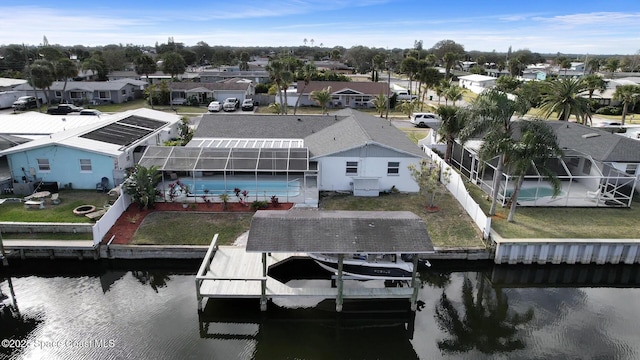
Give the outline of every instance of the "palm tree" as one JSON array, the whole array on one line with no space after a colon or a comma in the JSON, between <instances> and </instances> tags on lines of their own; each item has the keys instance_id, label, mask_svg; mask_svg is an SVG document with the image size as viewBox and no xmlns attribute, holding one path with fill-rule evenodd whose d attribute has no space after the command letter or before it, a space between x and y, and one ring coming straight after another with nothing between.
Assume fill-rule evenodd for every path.
<instances>
[{"instance_id":1,"label":"palm tree","mask_svg":"<svg viewBox=\"0 0 640 360\"><path fill-rule=\"evenodd\" d=\"M453 146L455 140L459 133L464 129L466 117L463 115L463 111L459 107L445 105L437 108L437 113L443 121L438 129L438 134L442 140L443 140L447 143L444 159L446 163L450 163Z\"/></svg>"},{"instance_id":2,"label":"palm tree","mask_svg":"<svg viewBox=\"0 0 640 360\"><path fill-rule=\"evenodd\" d=\"M53 83L55 79L54 74L53 65L49 62L45 60L36 60L30 67L31 80L32 84L31 85L37 90L39 88L43 90L47 103L50 104L48 91L45 91L45 89L49 88Z\"/></svg>"},{"instance_id":3,"label":"palm tree","mask_svg":"<svg viewBox=\"0 0 640 360\"><path fill-rule=\"evenodd\" d=\"M63 58L55 63L55 71L56 77L64 79L64 83L62 93L64 99L66 92L66 88L69 78L75 78L78 74L78 70L75 64L69 58Z\"/></svg>"},{"instance_id":4,"label":"palm tree","mask_svg":"<svg viewBox=\"0 0 640 360\"><path fill-rule=\"evenodd\" d=\"M443 78L435 85L434 89L438 98L438 104L440 104L440 100L443 95L444 95L446 91L451 85L447 80Z\"/></svg>"},{"instance_id":5,"label":"palm tree","mask_svg":"<svg viewBox=\"0 0 640 360\"><path fill-rule=\"evenodd\" d=\"M312 91L310 95L310 97L320 105L322 109L322 113L325 114L327 109L326 107L331 98L331 89L332 88L328 87L324 89L319 91Z\"/></svg>"},{"instance_id":6,"label":"palm tree","mask_svg":"<svg viewBox=\"0 0 640 360\"><path fill-rule=\"evenodd\" d=\"M571 114L575 115L579 123L585 124L587 119L591 117L591 112L588 100L580 95L589 90L583 79L578 79L564 78L547 82L544 88L540 107L543 112L544 117L549 118L554 112L558 112L558 120L568 121Z\"/></svg>"},{"instance_id":7,"label":"palm tree","mask_svg":"<svg viewBox=\"0 0 640 360\"><path fill-rule=\"evenodd\" d=\"M451 70L459 58L459 54L451 52L448 52L444 55L443 60L445 64L445 79L450 79L450 74Z\"/></svg>"},{"instance_id":8,"label":"palm tree","mask_svg":"<svg viewBox=\"0 0 640 360\"><path fill-rule=\"evenodd\" d=\"M404 58L400 66L402 71L408 76L409 80L409 90L412 91L412 82L414 77L419 71L419 63L417 59L411 56L407 56L409 57Z\"/></svg>"},{"instance_id":9,"label":"palm tree","mask_svg":"<svg viewBox=\"0 0 640 360\"><path fill-rule=\"evenodd\" d=\"M373 103L375 107L377 113L379 113L381 118L383 117L387 107L387 98L385 94L381 93L378 96L373 99Z\"/></svg>"},{"instance_id":10,"label":"palm tree","mask_svg":"<svg viewBox=\"0 0 640 360\"><path fill-rule=\"evenodd\" d=\"M453 102L453 106L455 106L455 102L460 100L463 98L464 90L463 88L457 85L450 85L446 90L444 93L445 99L445 101L450 100Z\"/></svg>"},{"instance_id":11,"label":"palm tree","mask_svg":"<svg viewBox=\"0 0 640 360\"><path fill-rule=\"evenodd\" d=\"M306 88L310 82L312 77L317 73L317 69L313 62L304 65L300 70L299 76L303 79L304 84L299 96L296 101L294 108L294 115L295 115L300 102L300 100L305 91Z\"/></svg>"},{"instance_id":12,"label":"palm tree","mask_svg":"<svg viewBox=\"0 0 640 360\"><path fill-rule=\"evenodd\" d=\"M617 71L620 65L620 59L616 58L608 58L603 68L611 72L611 77L613 80L616 71Z\"/></svg>"},{"instance_id":13,"label":"palm tree","mask_svg":"<svg viewBox=\"0 0 640 360\"><path fill-rule=\"evenodd\" d=\"M599 71L600 69L601 64L601 60L597 58L593 58L588 61L589 74L594 74L594 73Z\"/></svg>"},{"instance_id":14,"label":"palm tree","mask_svg":"<svg viewBox=\"0 0 640 360\"><path fill-rule=\"evenodd\" d=\"M518 335L520 326L532 320L534 314L531 308L522 315L509 310L508 298L500 288L491 288L484 285L484 277L480 279L475 298L473 293L474 288L470 280L465 276L462 287L462 302L465 312L463 317L452 302L443 291L435 312L436 322L446 332L450 334L453 338L438 341L437 345L441 351L449 353L460 353L476 349L482 353L487 354L505 353L525 348L524 341Z\"/></svg>"},{"instance_id":15,"label":"palm tree","mask_svg":"<svg viewBox=\"0 0 640 360\"><path fill-rule=\"evenodd\" d=\"M155 73L157 70L157 64L149 55L143 54L134 59L136 73L139 75L145 75L147 83L149 84L149 74ZM149 96L149 102L153 110L153 93L154 92L150 91Z\"/></svg>"},{"instance_id":16,"label":"palm tree","mask_svg":"<svg viewBox=\"0 0 640 360\"><path fill-rule=\"evenodd\" d=\"M546 164L562 155L562 151L558 145L555 133L551 127L545 122L541 120L524 120L519 122L521 135L519 140L510 142L510 150L505 157L505 167L507 172L516 178L513 192L510 199L511 203L510 211L508 217L508 222L513 222L517 205L518 196L525 176L532 167L536 170L549 181L552 187L554 197L558 194L561 188L561 184L555 172Z\"/></svg>"},{"instance_id":17,"label":"palm tree","mask_svg":"<svg viewBox=\"0 0 640 360\"><path fill-rule=\"evenodd\" d=\"M99 76L97 77L102 78L102 74L106 73L106 68L104 63L99 57L95 55L83 61L81 66L82 70L87 71L92 70L93 74Z\"/></svg>"},{"instance_id":18,"label":"palm tree","mask_svg":"<svg viewBox=\"0 0 640 360\"><path fill-rule=\"evenodd\" d=\"M514 114L523 115L530 109L530 104L518 98L514 101L509 99L505 93L492 89L479 95L471 105L472 118L462 132L460 137L463 143L472 137L480 135L484 136L479 153L480 159L486 162L496 156L499 158L493 175L492 204L488 215L495 216L498 195L503 173L505 156L510 150L509 146L512 136L512 124L511 119Z\"/></svg>"},{"instance_id":19,"label":"palm tree","mask_svg":"<svg viewBox=\"0 0 640 360\"><path fill-rule=\"evenodd\" d=\"M155 165L148 168L137 164L125 180L122 187L127 194L131 196L136 203L138 203L140 209L146 209L154 206L156 198L156 190L155 186L162 176Z\"/></svg>"},{"instance_id":20,"label":"palm tree","mask_svg":"<svg viewBox=\"0 0 640 360\"><path fill-rule=\"evenodd\" d=\"M606 90L606 82L601 76L593 74L583 76L583 82L584 82L588 92L588 98L592 100L593 93L597 90L602 93Z\"/></svg>"},{"instance_id":21,"label":"palm tree","mask_svg":"<svg viewBox=\"0 0 640 360\"><path fill-rule=\"evenodd\" d=\"M282 91L281 92L282 86L282 74L284 70L284 64L278 59L271 59L267 65L266 68L270 76L271 80L275 83L277 88L280 101L280 105L279 109L282 113L284 107ZM313 42L313 38L311 41Z\"/></svg>"},{"instance_id":22,"label":"palm tree","mask_svg":"<svg viewBox=\"0 0 640 360\"><path fill-rule=\"evenodd\" d=\"M623 126L625 123L626 117L630 103L633 107L637 101L640 96L640 86L636 85L622 85L617 87L611 99L622 102L623 106L621 122Z\"/></svg>"},{"instance_id":23,"label":"palm tree","mask_svg":"<svg viewBox=\"0 0 640 360\"><path fill-rule=\"evenodd\" d=\"M422 102L424 103L424 98L427 94L429 89L434 89L437 85L442 80L443 76L436 68L432 67L426 67L420 72L419 77L420 81L424 84L426 90L423 94Z\"/></svg>"}]
</instances>

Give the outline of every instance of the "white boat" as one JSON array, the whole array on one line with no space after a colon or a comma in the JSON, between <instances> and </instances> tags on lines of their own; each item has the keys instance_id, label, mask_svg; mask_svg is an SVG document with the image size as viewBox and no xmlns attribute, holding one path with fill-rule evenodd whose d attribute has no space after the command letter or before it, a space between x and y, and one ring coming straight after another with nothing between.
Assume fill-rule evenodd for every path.
<instances>
[{"instance_id":1,"label":"white boat","mask_svg":"<svg viewBox=\"0 0 640 360\"><path fill-rule=\"evenodd\" d=\"M412 260L410 256L398 254L362 254L345 254L343 258L343 274L356 278L366 280L411 280L414 268ZM326 270L336 274L338 268L338 254L312 253L307 254L320 266ZM422 264L428 267L432 265L426 260L422 260Z\"/></svg>"}]
</instances>

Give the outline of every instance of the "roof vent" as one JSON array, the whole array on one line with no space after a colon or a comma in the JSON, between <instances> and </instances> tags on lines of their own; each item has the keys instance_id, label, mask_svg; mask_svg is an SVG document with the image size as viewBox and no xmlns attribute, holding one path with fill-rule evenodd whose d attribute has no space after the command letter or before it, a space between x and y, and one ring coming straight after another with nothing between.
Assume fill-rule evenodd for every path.
<instances>
[{"instance_id":1,"label":"roof vent","mask_svg":"<svg viewBox=\"0 0 640 360\"><path fill-rule=\"evenodd\" d=\"M301 118L297 118L297 121L301 122L303 120Z\"/></svg>"},{"instance_id":2,"label":"roof vent","mask_svg":"<svg viewBox=\"0 0 640 360\"><path fill-rule=\"evenodd\" d=\"M586 139L600 136L600 134L596 133L586 133L588 134L584 134L583 133L582 138Z\"/></svg>"}]
</instances>

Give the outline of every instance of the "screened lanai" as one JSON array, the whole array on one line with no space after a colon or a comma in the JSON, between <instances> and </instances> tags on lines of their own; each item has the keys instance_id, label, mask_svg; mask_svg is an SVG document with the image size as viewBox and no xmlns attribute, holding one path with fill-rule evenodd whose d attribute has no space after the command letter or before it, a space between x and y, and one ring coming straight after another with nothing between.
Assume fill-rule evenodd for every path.
<instances>
[{"instance_id":1,"label":"screened lanai","mask_svg":"<svg viewBox=\"0 0 640 360\"><path fill-rule=\"evenodd\" d=\"M532 163L525 177L519 193L517 202L519 206L578 207L630 207L635 187L635 177L617 169L611 164L597 162L590 156L574 150L564 149L563 157L552 159L547 159L545 166L553 171L561 183L560 192L554 195L552 187L536 163ZM452 165L476 184L487 194L491 194L493 189L493 180L498 161L497 157L483 163L479 158L476 151L455 142L452 154ZM498 198L499 203L504 206L508 205L514 190L517 178L505 172L501 179Z\"/></svg>"},{"instance_id":2,"label":"screened lanai","mask_svg":"<svg viewBox=\"0 0 640 360\"><path fill-rule=\"evenodd\" d=\"M162 180L158 187L165 199L169 200L169 190L176 187L176 183L184 185L178 195L180 201L190 199L194 201L207 196L218 196L224 193L230 194L233 201L235 189L248 192L247 200L268 200L274 195L284 202L305 194L305 175L309 176L309 153L306 147L177 147L153 146L147 148L139 162L141 166L147 167L156 166L163 175ZM176 200L176 196L171 196L171 200Z\"/></svg>"}]
</instances>

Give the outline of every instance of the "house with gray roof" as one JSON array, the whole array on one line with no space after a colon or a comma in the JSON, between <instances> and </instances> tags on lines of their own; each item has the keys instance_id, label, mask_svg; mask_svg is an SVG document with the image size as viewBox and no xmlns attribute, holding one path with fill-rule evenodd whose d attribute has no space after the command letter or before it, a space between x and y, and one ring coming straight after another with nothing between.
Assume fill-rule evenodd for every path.
<instances>
[{"instance_id":1,"label":"house with gray roof","mask_svg":"<svg viewBox=\"0 0 640 360\"><path fill-rule=\"evenodd\" d=\"M310 81L306 88L302 82L298 84L295 93L288 94L288 104L291 106L295 105L298 97L300 97L300 106L317 106L318 104L311 97L312 91L321 91L328 88L331 95L331 100L328 107L337 109L346 108L368 108L373 107L372 100L381 94L386 95L391 93L389 87L388 83L380 82L359 82L329 81ZM278 96L275 101L279 101Z\"/></svg>"},{"instance_id":2,"label":"house with gray roof","mask_svg":"<svg viewBox=\"0 0 640 360\"><path fill-rule=\"evenodd\" d=\"M550 185L536 163L532 164L526 175L518 201L519 206L587 207L630 207L634 192L637 188L640 177L640 142L602 129L564 121L548 121L547 124L555 131L560 148L564 151L560 158L546 160L545 165L553 171L562 184L560 193L553 197ZM478 154L483 139L478 139L462 144L455 142L451 164L490 195L492 191L494 175L497 163L497 157L485 162L481 161ZM498 200L506 207L517 179L507 172L503 176ZM513 124L513 136L517 139L520 135L520 122L525 120L519 120Z\"/></svg>"},{"instance_id":3,"label":"house with gray roof","mask_svg":"<svg viewBox=\"0 0 640 360\"><path fill-rule=\"evenodd\" d=\"M146 81L131 79L122 79L111 81L68 81L65 86L65 81L55 81L47 90L38 89L38 92L48 91L48 97L51 102L58 102L67 101L79 104L95 104L122 103L136 99L142 98L144 89L147 85ZM15 87L19 91L33 91L33 87L27 83Z\"/></svg>"},{"instance_id":4,"label":"house with gray roof","mask_svg":"<svg viewBox=\"0 0 640 360\"><path fill-rule=\"evenodd\" d=\"M172 82L168 84L169 86L171 103L180 105L186 103L188 99L193 98L200 104L207 104L211 101L216 100L222 102L227 98L233 97L238 98L240 102L247 98L252 98L255 93L255 84L242 81L234 82L211 83L197 82Z\"/></svg>"},{"instance_id":5,"label":"house with gray roof","mask_svg":"<svg viewBox=\"0 0 640 360\"><path fill-rule=\"evenodd\" d=\"M173 172L198 188L200 180L215 179L230 184L240 178L249 181L252 196L251 200L267 200L271 190L262 185L278 179L288 188L282 191L281 200L317 207L319 191L351 192L357 196L377 196L382 192L394 190L405 192L416 192L420 189L411 176L408 166L412 164L418 165L424 157L423 151L401 131L383 119L348 108L331 115L302 115L298 116L211 114L204 114L191 141L183 148L148 148L139 163L144 166L156 165L164 172ZM291 184L296 184L294 190L290 189Z\"/></svg>"}]
</instances>

